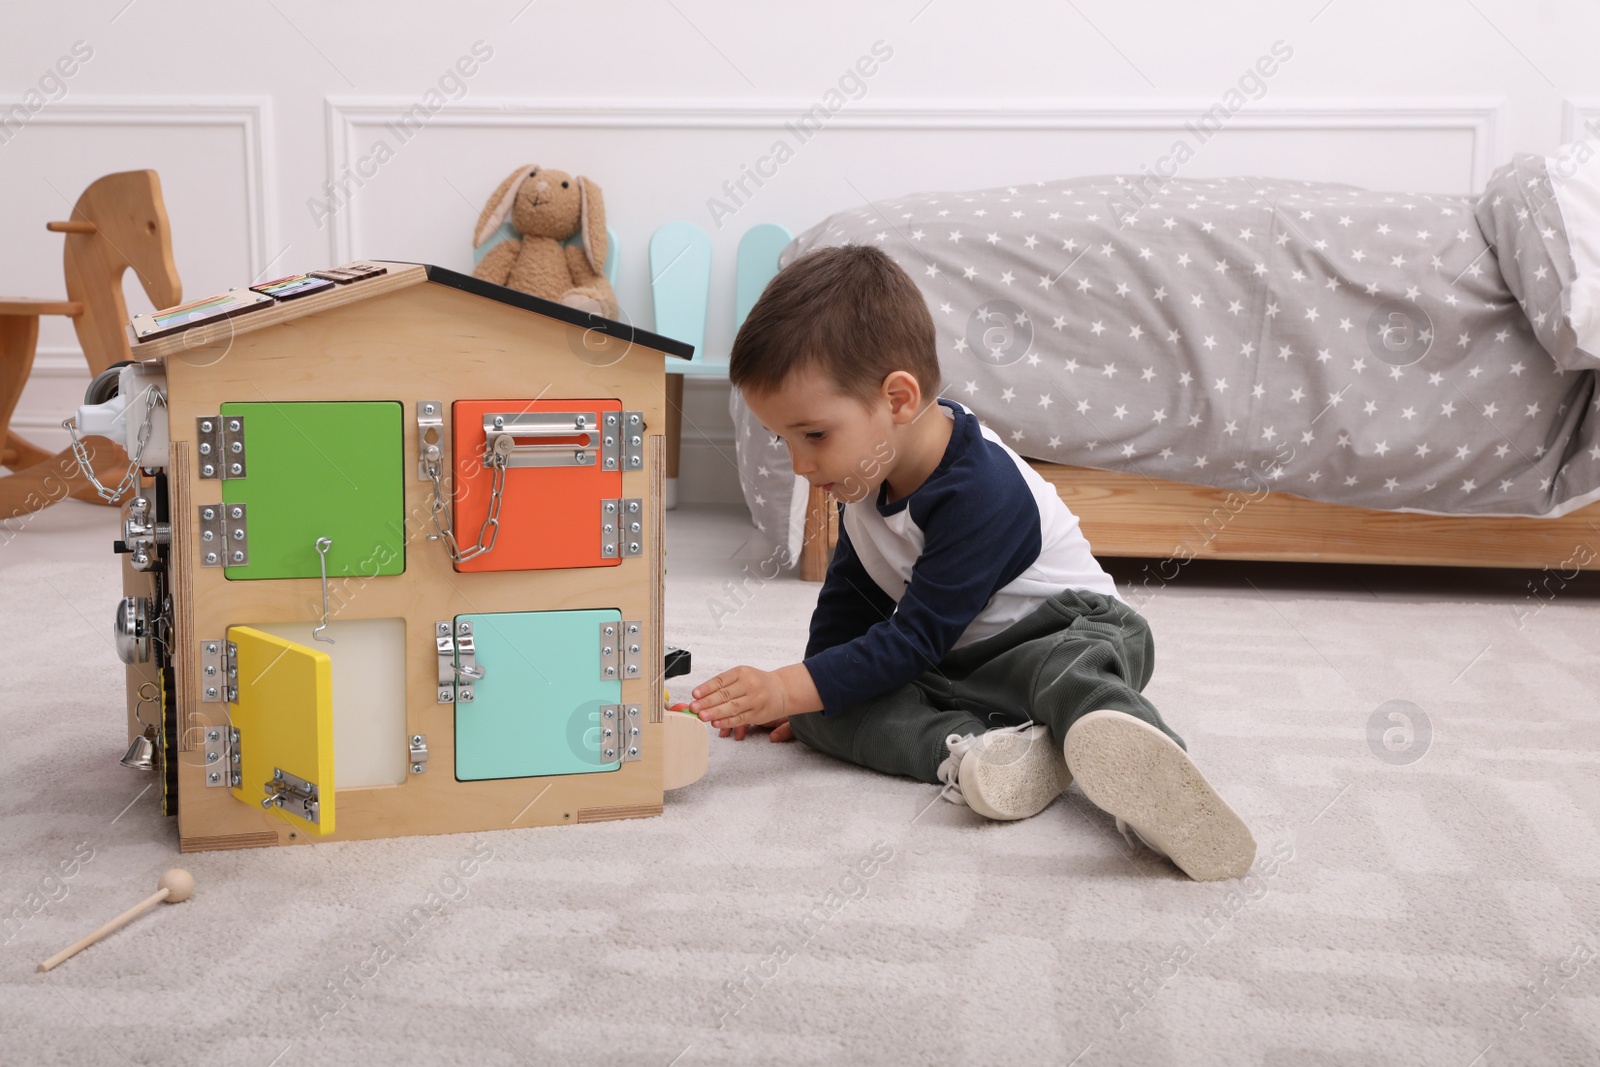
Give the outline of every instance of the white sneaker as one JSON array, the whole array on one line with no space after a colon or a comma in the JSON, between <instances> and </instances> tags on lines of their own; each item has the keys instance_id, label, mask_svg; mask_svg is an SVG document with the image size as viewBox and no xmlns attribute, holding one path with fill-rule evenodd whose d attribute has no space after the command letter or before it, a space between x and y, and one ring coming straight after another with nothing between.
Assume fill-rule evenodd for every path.
<instances>
[{"instance_id":1,"label":"white sneaker","mask_svg":"<svg viewBox=\"0 0 1600 1067\"><path fill-rule=\"evenodd\" d=\"M1026 723L1019 726L996 728L979 735L949 735L945 741L950 753L938 769L938 777L946 784L942 796L954 803L964 804L992 820L1015 820L1030 817L1045 809L1070 785L1072 777L1061 752L1044 724Z\"/></svg>"},{"instance_id":2,"label":"white sneaker","mask_svg":"<svg viewBox=\"0 0 1600 1067\"><path fill-rule=\"evenodd\" d=\"M1185 751L1165 733L1127 713L1106 709L1086 714L1071 725L1062 748L1065 759L1083 792L1094 804L1116 817L1117 827L1127 838L1129 828L1146 846L1164 855L1196 881L1238 878L1248 872L1256 854L1256 842L1242 819L1213 788Z\"/></svg>"}]
</instances>

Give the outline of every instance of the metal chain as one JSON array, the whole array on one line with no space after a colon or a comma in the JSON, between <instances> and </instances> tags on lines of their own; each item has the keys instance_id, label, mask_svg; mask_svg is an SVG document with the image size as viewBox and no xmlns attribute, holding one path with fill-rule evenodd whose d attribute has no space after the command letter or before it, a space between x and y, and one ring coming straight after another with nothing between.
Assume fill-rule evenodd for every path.
<instances>
[{"instance_id":1,"label":"metal chain","mask_svg":"<svg viewBox=\"0 0 1600 1067\"><path fill-rule=\"evenodd\" d=\"M72 450L80 471L102 499L108 502L115 502L138 485L138 471L152 429L152 414L156 406L165 404L165 395L153 386L147 386L145 396L145 408L137 439L135 450L130 459L128 467L115 490L105 487L96 476L91 460L78 434L77 421L75 415L63 421L62 426L69 433Z\"/></svg>"},{"instance_id":2,"label":"metal chain","mask_svg":"<svg viewBox=\"0 0 1600 1067\"><path fill-rule=\"evenodd\" d=\"M492 551L497 539L507 466L507 457L493 452L488 458L493 472L487 516L472 547L461 551L453 533L453 524L448 505L444 502L439 463L429 463L428 470L433 487L432 522L435 532L428 540L442 540L454 563L462 563ZM439 521L444 516L444 527Z\"/></svg>"}]
</instances>

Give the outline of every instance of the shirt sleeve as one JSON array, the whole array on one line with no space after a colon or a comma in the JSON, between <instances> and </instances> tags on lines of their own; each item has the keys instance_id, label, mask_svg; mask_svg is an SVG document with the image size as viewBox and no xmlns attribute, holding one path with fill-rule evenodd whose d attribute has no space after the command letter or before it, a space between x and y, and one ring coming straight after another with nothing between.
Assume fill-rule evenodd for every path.
<instances>
[{"instance_id":1,"label":"shirt sleeve","mask_svg":"<svg viewBox=\"0 0 1600 1067\"><path fill-rule=\"evenodd\" d=\"M888 618L895 612L896 604L866 572L859 559L841 517L838 529L838 538L811 621L809 640L804 654L808 658L823 650L847 643L865 634L871 626Z\"/></svg>"},{"instance_id":2,"label":"shirt sleeve","mask_svg":"<svg viewBox=\"0 0 1600 1067\"><path fill-rule=\"evenodd\" d=\"M913 566L911 578L891 617L874 621L865 632L841 644L815 650L809 646L805 664L823 702L823 717L834 717L856 703L892 691L936 667L997 591L1027 569L1040 554L1041 528L1037 505L1019 478L1017 485L975 485L969 482L959 494L951 488L923 502L913 498L913 519L925 534L924 548Z\"/></svg>"}]
</instances>

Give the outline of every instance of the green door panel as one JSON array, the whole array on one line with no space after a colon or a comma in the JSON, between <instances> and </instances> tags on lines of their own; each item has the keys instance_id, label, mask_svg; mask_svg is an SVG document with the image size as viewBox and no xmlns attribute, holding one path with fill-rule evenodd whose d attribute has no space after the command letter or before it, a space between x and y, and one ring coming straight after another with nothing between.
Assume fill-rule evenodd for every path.
<instances>
[{"instance_id":1,"label":"green door panel","mask_svg":"<svg viewBox=\"0 0 1600 1067\"><path fill-rule=\"evenodd\" d=\"M614 609L461 615L454 622L470 621L475 645L475 664L485 675L472 683L473 699L455 703L456 779L475 780L571 774L618 770L621 759L602 761L600 746L601 705L621 703L622 681L602 678L600 623L620 623L620 612Z\"/></svg>"},{"instance_id":2,"label":"green door panel","mask_svg":"<svg viewBox=\"0 0 1600 1067\"><path fill-rule=\"evenodd\" d=\"M244 418L245 475L222 481L223 504L246 504L248 555L245 564L225 567L228 579L318 578L321 574L316 542L325 537L333 541L327 552L328 577L374 577L405 572L404 472L402 406L399 402L243 402L222 404L221 416Z\"/></svg>"}]
</instances>

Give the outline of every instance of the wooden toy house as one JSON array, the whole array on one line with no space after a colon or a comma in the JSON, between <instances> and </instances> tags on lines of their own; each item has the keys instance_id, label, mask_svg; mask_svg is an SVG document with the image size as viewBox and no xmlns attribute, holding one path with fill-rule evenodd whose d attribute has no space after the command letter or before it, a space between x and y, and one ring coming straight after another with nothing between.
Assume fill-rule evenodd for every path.
<instances>
[{"instance_id":1,"label":"wooden toy house","mask_svg":"<svg viewBox=\"0 0 1600 1067\"><path fill-rule=\"evenodd\" d=\"M138 496L124 520L125 597L116 616L119 651L128 665L129 738L147 738L183 851L565 824L659 814L674 772L663 753L691 736L663 724L662 497L665 360L692 356L690 346L434 266L386 262L326 271L335 286L186 326L183 308L130 327L134 365L120 372L130 455L147 420ZM703 770L704 724L671 712L697 733Z\"/></svg>"}]
</instances>

